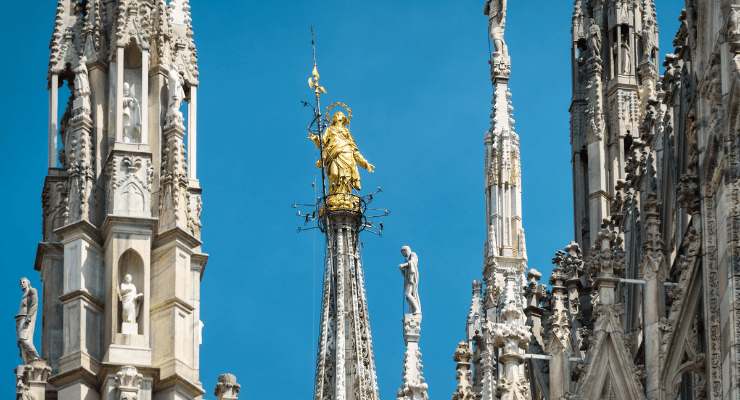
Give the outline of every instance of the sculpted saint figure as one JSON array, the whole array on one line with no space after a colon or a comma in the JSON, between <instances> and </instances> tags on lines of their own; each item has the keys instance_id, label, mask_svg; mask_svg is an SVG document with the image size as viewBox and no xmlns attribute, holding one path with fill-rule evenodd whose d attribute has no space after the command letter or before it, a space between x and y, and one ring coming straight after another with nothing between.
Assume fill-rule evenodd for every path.
<instances>
[{"instance_id":1,"label":"sculpted saint figure","mask_svg":"<svg viewBox=\"0 0 740 400\"><path fill-rule=\"evenodd\" d=\"M74 88L76 97L82 100L82 108L86 110L90 110L90 102L89 97L91 92L90 88L88 70L86 64L87 60L84 55L80 57L78 66L74 70L75 75L74 80Z\"/></svg>"},{"instance_id":2,"label":"sculpted saint figure","mask_svg":"<svg viewBox=\"0 0 740 400\"><path fill-rule=\"evenodd\" d=\"M28 278L24 277L20 279L20 287L23 292L18 312L15 317L16 323L17 342L20 352L21 359L25 365L40 358L33 343L38 304L38 297L37 290L32 287Z\"/></svg>"},{"instance_id":3,"label":"sculpted saint figure","mask_svg":"<svg viewBox=\"0 0 740 400\"><path fill-rule=\"evenodd\" d=\"M140 105L135 95L133 86L130 86L128 82L124 82L123 87L123 141L126 143L141 143L141 110Z\"/></svg>"},{"instance_id":4,"label":"sculpted saint figure","mask_svg":"<svg viewBox=\"0 0 740 400\"><path fill-rule=\"evenodd\" d=\"M629 44L625 42L622 42L621 46L622 74L627 74L631 73L631 66L632 64Z\"/></svg>"},{"instance_id":5,"label":"sculpted saint figure","mask_svg":"<svg viewBox=\"0 0 740 400\"><path fill-rule=\"evenodd\" d=\"M590 46L594 57L600 60L601 58L602 39L601 38L601 29L592 18L590 28L589 26Z\"/></svg>"},{"instance_id":6,"label":"sculpted saint figure","mask_svg":"<svg viewBox=\"0 0 740 400\"><path fill-rule=\"evenodd\" d=\"M137 323L138 300L144 295L142 293L138 293L136 287L132 282L132 277L129 273L124 276L124 281L120 284L119 297L122 307L122 322L127 323Z\"/></svg>"},{"instance_id":7,"label":"sculpted saint figure","mask_svg":"<svg viewBox=\"0 0 740 400\"><path fill-rule=\"evenodd\" d=\"M358 165L373 173L375 167L365 159L359 150L348 127L349 120L342 111L337 111L333 116L330 124L321 138L313 133L307 137L318 147L323 149L324 165L328 175L330 195L342 194L349 195L353 190L361 190L361 185ZM318 168L322 167L320 159L316 164Z\"/></svg>"},{"instance_id":8,"label":"sculpted saint figure","mask_svg":"<svg viewBox=\"0 0 740 400\"><path fill-rule=\"evenodd\" d=\"M494 53L500 55L507 55L508 53L504 40L504 31L506 19L507 5L507 0L486 0L484 6L484 14L489 17L489 34L494 46Z\"/></svg>"},{"instance_id":9,"label":"sculpted saint figure","mask_svg":"<svg viewBox=\"0 0 740 400\"><path fill-rule=\"evenodd\" d=\"M399 265L399 267L404 277L404 291L406 300L411 314L420 314L421 310L420 299L418 291L419 277L418 262L418 258L408 245L404 245L401 249L401 253L406 260L406 262Z\"/></svg>"},{"instance_id":10,"label":"sculpted saint figure","mask_svg":"<svg viewBox=\"0 0 740 400\"><path fill-rule=\"evenodd\" d=\"M176 119L182 120L181 104L185 96L183 85L183 80L174 64L169 67L167 82L168 92L168 107L166 115L167 122Z\"/></svg>"}]
</instances>

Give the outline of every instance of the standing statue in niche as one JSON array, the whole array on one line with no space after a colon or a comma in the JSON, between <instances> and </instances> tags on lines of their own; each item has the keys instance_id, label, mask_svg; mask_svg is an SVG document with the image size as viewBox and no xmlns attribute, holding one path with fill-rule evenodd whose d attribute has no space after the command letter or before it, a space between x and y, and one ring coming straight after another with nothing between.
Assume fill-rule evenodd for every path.
<instances>
[{"instance_id":1,"label":"standing statue in niche","mask_svg":"<svg viewBox=\"0 0 740 400\"><path fill-rule=\"evenodd\" d=\"M91 89L90 88L88 70L86 65L87 59L84 55L80 57L78 65L74 70L74 86L75 98L74 107L75 111L87 112L91 111L90 100Z\"/></svg>"},{"instance_id":2,"label":"standing statue in niche","mask_svg":"<svg viewBox=\"0 0 740 400\"><path fill-rule=\"evenodd\" d=\"M121 330L123 334L138 334L138 326L137 321L139 304L143 294L138 292L136 287L133 283L133 279L131 274L126 274L123 281L120 285L119 294L119 299L121 303L122 315L122 326Z\"/></svg>"},{"instance_id":3,"label":"standing statue in niche","mask_svg":"<svg viewBox=\"0 0 740 400\"><path fill-rule=\"evenodd\" d=\"M601 53L602 45L601 30L597 23L592 18L591 23L589 30L589 41L590 47L592 51L593 57L598 60L601 60Z\"/></svg>"},{"instance_id":4,"label":"standing statue in niche","mask_svg":"<svg viewBox=\"0 0 740 400\"><path fill-rule=\"evenodd\" d=\"M623 74L631 74L631 67L632 63L630 53L630 49L629 44L623 41L621 44L621 55L622 67L621 69Z\"/></svg>"},{"instance_id":5,"label":"standing statue in niche","mask_svg":"<svg viewBox=\"0 0 740 400\"><path fill-rule=\"evenodd\" d=\"M168 94L168 108L166 114L166 119L167 123L172 123L177 121L182 122L183 118L182 112L180 110L182 102L185 97L183 86L183 79L179 73L175 65L171 64L169 68L167 80Z\"/></svg>"},{"instance_id":6,"label":"standing statue in niche","mask_svg":"<svg viewBox=\"0 0 740 400\"><path fill-rule=\"evenodd\" d=\"M17 342L20 352L20 356L24 364L28 364L36 360L40 359L39 355L33 343L38 304L38 294L36 289L32 287L29 279L24 277L20 279L20 287L23 292L18 312L15 317L16 323Z\"/></svg>"},{"instance_id":7,"label":"standing statue in niche","mask_svg":"<svg viewBox=\"0 0 740 400\"><path fill-rule=\"evenodd\" d=\"M141 108L138 100L135 95L135 86L124 81L123 88L122 114L123 118L123 139L124 143L141 143Z\"/></svg>"},{"instance_id":8,"label":"standing statue in niche","mask_svg":"<svg viewBox=\"0 0 740 400\"><path fill-rule=\"evenodd\" d=\"M488 16L489 20L489 34L494 46L494 55L508 57L508 51L504 39L504 32L506 19L507 5L507 0L486 0L484 6L484 14Z\"/></svg>"},{"instance_id":9,"label":"standing statue in niche","mask_svg":"<svg viewBox=\"0 0 740 400\"><path fill-rule=\"evenodd\" d=\"M401 247L401 254L406 260L406 262L399 265L399 267L404 277L404 293L409 309L409 314L421 314L421 308L418 288L419 282L418 257L407 244Z\"/></svg>"},{"instance_id":10,"label":"standing statue in niche","mask_svg":"<svg viewBox=\"0 0 740 400\"><path fill-rule=\"evenodd\" d=\"M359 205L358 199L352 197L352 190L361 190L361 184L358 165L366 169L370 172L374 171L374 165L368 162L360 152L348 127L350 120L343 112L337 111L333 116L330 124L321 137L311 133L307 138L323 151L323 160L318 160L316 164L317 168L325 167L329 182L329 195L327 199L327 206L331 209L356 209Z\"/></svg>"}]
</instances>

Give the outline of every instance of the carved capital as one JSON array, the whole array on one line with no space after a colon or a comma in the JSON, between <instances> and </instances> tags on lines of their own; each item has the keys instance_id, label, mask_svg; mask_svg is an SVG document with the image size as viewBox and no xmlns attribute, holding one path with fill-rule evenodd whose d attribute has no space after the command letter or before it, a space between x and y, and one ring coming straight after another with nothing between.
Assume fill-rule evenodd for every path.
<instances>
[{"instance_id":1,"label":"carved capital","mask_svg":"<svg viewBox=\"0 0 740 400\"><path fill-rule=\"evenodd\" d=\"M420 336L421 328L422 314L405 314L403 319L404 333L404 338L407 342L412 341L418 341Z\"/></svg>"},{"instance_id":2,"label":"carved capital","mask_svg":"<svg viewBox=\"0 0 740 400\"><path fill-rule=\"evenodd\" d=\"M218 400L237 400L239 396L241 385L237 383L237 379L236 376L230 373L226 373L219 375L217 384L214 393Z\"/></svg>"},{"instance_id":3,"label":"carved capital","mask_svg":"<svg viewBox=\"0 0 740 400\"><path fill-rule=\"evenodd\" d=\"M119 400L139 400L139 392L143 379L143 375L139 373L135 367L131 366L123 366L116 374L115 381L119 396Z\"/></svg>"}]
</instances>

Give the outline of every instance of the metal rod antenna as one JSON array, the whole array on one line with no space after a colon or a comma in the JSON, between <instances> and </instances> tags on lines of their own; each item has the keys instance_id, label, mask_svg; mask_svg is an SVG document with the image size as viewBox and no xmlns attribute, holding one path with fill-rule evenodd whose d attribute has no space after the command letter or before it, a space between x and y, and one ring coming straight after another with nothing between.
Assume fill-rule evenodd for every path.
<instances>
[{"instance_id":1,"label":"metal rod antenna","mask_svg":"<svg viewBox=\"0 0 740 400\"><path fill-rule=\"evenodd\" d=\"M321 97L321 89L318 80L314 88L315 102L314 116L317 122L317 134L319 138L320 160L321 165L322 189L322 194L323 202L326 203L326 193L324 156L323 145L323 133L324 129L323 118L321 110L320 95ZM313 62L314 71L317 71L317 54L316 35L313 26L310 27L311 35L311 39Z\"/></svg>"},{"instance_id":2,"label":"metal rod antenna","mask_svg":"<svg viewBox=\"0 0 740 400\"><path fill-rule=\"evenodd\" d=\"M317 64L317 60L316 41L316 37L313 25L311 25L310 28L312 41L311 42L312 46L313 58L313 63L315 67Z\"/></svg>"}]
</instances>

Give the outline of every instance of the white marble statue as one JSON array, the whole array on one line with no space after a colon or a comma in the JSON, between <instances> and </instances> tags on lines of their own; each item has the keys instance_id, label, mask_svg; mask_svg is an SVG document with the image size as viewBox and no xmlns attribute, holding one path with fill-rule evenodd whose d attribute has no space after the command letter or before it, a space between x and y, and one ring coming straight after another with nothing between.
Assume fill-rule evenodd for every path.
<instances>
[{"instance_id":1,"label":"white marble statue","mask_svg":"<svg viewBox=\"0 0 740 400\"><path fill-rule=\"evenodd\" d=\"M185 96L183 85L183 80L179 73L176 66L173 64L169 67L167 80L168 94L168 108L166 114L166 119L168 122L176 120L182 121L183 116L180 110L182 102Z\"/></svg>"},{"instance_id":2,"label":"white marble statue","mask_svg":"<svg viewBox=\"0 0 740 400\"><path fill-rule=\"evenodd\" d=\"M401 248L401 254L406 258L406 262L399 265L399 267L404 277L404 291L410 314L420 314L421 310L420 299L418 289L419 278L418 261L417 255L413 252L409 246L405 245Z\"/></svg>"},{"instance_id":3,"label":"white marble statue","mask_svg":"<svg viewBox=\"0 0 740 400\"><path fill-rule=\"evenodd\" d=\"M133 281L131 274L126 274L123 281L120 285L119 296L122 308L122 320L123 324L137 324L138 308L139 299L143 297L143 293L138 293L137 289Z\"/></svg>"},{"instance_id":4,"label":"white marble statue","mask_svg":"<svg viewBox=\"0 0 740 400\"><path fill-rule=\"evenodd\" d=\"M621 69L623 74L631 74L631 64L632 66L631 57L631 53L630 48L628 43L622 41L621 46L621 55L622 67Z\"/></svg>"},{"instance_id":5,"label":"white marble statue","mask_svg":"<svg viewBox=\"0 0 740 400\"><path fill-rule=\"evenodd\" d=\"M494 46L494 54L504 56L508 54L508 53L504 39L504 32L506 19L507 5L507 0L486 0L484 6L484 14L488 16L489 20L489 34Z\"/></svg>"},{"instance_id":6,"label":"white marble statue","mask_svg":"<svg viewBox=\"0 0 740 400\"><path fill-rule=\"evenodd\" d=\"M91 90L90 88L88 70L86 65L87 59L84 55L80 57L78 65L74 70L74 89L76 98L80 100L79 106L84 110L90 110L90 98Z\"/></svg>"},{"instance_id":7,"label":"white marble statue","mask_svg":"<svg viewBox=\"0 0 740 400\"><path fill-rule=\"evenodd\" d=\"M28 364L40 358L33 342L38 304L38 297L37 290L32 287L28 278L24 277L20 279L20 287L23 292L18 312L15 317L16 323L17 342L20 352L21 358L24 364Z\"/></svg>"},{"instance_id":8,"label":"white marble statue","mask_svg":"<svg viewBox=\"0 0 740 400\"><path fill-rule=\"evenodd\" d=\"M591 50L592 50L593 57L600 60L601 58L602 41L601 36L601 29L596 22L592 18L591 23L589 30L589 35L590 39L589 41Z\"/></svg>"},{"instance_id":9,"label":"white marble statue","mask_svg":"<svg viewBox=\"0 0 740 400\"><path fill-rule=\"evenodd\" d=\"M138 100L135 95L135 87L127 82L124 82L123 87L123 141L126 143L141 143L141 108Z\"/></svg>"}]
</instances>

